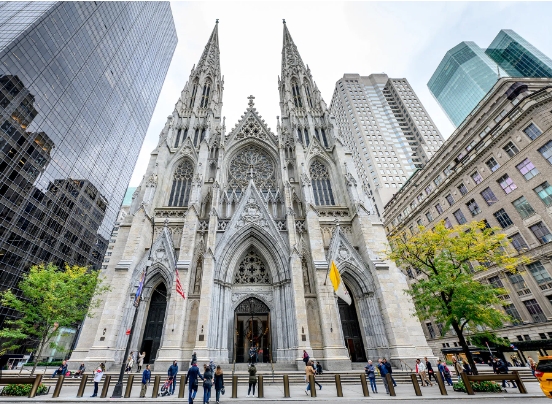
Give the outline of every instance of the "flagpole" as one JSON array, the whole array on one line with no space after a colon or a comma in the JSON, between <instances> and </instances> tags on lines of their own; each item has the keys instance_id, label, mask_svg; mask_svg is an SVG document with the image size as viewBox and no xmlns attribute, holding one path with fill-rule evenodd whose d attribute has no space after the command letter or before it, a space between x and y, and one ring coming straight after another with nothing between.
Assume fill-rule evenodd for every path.
<instances>
[{"instance_id":1,"label":"flagpole","mask_svg":"<svg viewBox=\"0 0 552 404\"><path fill-rule=\"evenodd\" d=\"M125 352L122 362L118 380L114 388L111 398L121 398L122 396L124 374L126 366L126 360L129 354L131 344L138 313L138 310L148 270L151 265L151 256L154 240L155 224L154 217L150 218L146 211L143 203L140 208L144 210L144 213L152 225L152 235L150 247L142 284L142 289L140 292L139 296L135 297L133 321L132 322Z\"/></svg>"}]
</instances>

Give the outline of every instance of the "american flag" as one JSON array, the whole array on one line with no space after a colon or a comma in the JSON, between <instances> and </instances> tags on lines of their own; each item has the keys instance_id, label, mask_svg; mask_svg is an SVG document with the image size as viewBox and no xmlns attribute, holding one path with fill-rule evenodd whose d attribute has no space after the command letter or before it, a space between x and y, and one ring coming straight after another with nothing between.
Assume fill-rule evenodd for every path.
<instances>
[{"instance_id":1,"label":"american flag","mask_svg":"<svg viewBox=\"0 0 552 404\"><path fill-rule=\"evenodd\" d=\"M176 280L176 292L180 295L185 299L185 295L180 281L178 270L179 269L175 268Z\"/></svg>"}]
</instances>

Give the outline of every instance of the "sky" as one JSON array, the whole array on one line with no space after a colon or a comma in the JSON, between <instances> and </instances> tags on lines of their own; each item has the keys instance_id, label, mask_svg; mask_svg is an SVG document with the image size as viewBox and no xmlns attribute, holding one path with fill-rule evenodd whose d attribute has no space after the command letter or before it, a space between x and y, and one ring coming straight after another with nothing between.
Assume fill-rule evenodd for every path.
<instances>
[{"instance_id":1,"label":"sky","mask_svg":"<svg viewBox=\"0 0 552 404\"><path fill-rule=\"evenodd\" d=\"M326 103L330 104L335 84L345 73L357 73L363 76L382 72L393 78L407 78L445 139L452 134L454 127L427 88L427 83L446 52L462 41L473 41L483 48L488 46L501 29L512 29L548 56L552 58L552 26L550 22L552 3L544 2L300 2L264 2L211 2L170 2L179 40L129 186L138 186L145 172L151 153L158 144L159 135L173 109L194 65L199 59L217 19L219 19L219 42L221 57L221 70L225 80L222 115L226 117L227 133L233 128L247 108L247 96L254 95L256 109L275 133L276 117L280 115L277 82L280 73L283 30L282 19L285 18L291 34L303 60L309 67Z\"/></svg>"}]
</instances>

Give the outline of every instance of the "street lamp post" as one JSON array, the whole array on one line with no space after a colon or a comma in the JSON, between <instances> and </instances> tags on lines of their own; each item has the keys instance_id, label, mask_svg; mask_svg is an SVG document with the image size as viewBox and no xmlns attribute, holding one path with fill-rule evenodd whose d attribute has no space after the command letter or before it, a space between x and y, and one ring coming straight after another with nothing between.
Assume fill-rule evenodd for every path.
<instances>
[{"instance_id":1,"label":"street lamp post","mask_svg":"<svg viewBox=\"0 0 552 404\"><path fill-rule=\"evenodd\" d=\"M121 398L123 390L123 382L124 374L126 366L126 358L128 357L138 313L139 303L140 305L142 291L140 291L140 295L138 295L134 304L135 309L125 352L122 362L118 380L114 388L111 398ZM149 217L147 213L143 204L142 203L141 209L143 209L146 217L152 225L152 236L151 243L148 255L148 259L146 263L145 273L143 281L144 286L146 278L148 269L151 265L151 254L153 246L154 240L154 236L155 226L154 217Z\"/></svg>"}]
</instances>

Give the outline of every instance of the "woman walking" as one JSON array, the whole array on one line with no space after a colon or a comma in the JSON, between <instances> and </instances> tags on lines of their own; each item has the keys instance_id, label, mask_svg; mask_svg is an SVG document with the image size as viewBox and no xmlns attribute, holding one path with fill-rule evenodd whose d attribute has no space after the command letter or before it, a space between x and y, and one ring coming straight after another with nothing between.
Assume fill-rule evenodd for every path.
<instances>
[{"instance_id":1,"label":"woman walking","mask_svg":"<svg viewBox=\"0 0 552 404\"><path fill-rule=\"evenodd\" d=\"M105 371L105 366L102 362L94 372L94 391L92 396L90 397L97 397L98 390L99 384L102 380L103 374Z\"/></svg>"},{"instance_id":2,"label":"woman walking","mask_svg":"<svg viewBox=\"0 0 552 404\"><path fill-rule=\"evenodd\" d=\"M208 404L210 399L211 393L211 389L213 382L213 373L210 368L207 364L204 364L203 386L204 396L203 402L204 404Z\"/></svg>"},{"instance_id":3,"label":"woman walking","mask_svg":"<svg viewBox=\"0 0 552 404\"><path fill-rule=\"evenodd\" d=\"M255 397L255 391L257 380L256 374L257 370L254 364L251 364L251 365L248 370L249 374L249 384L248 393L247 397ZM252 395L251 393L252 390Z\"/></svg>"},{"instance_id":4,"label":"woman walking","mask_svg":"<svg viewBox=\"0 0 552 404\"><path fill-rule=\"evenodd\" d=\"M141 371L143 364L145 356L145 352L142 352L138 357L138 363L137 361L138 366L137 369L137 373L139 373Z\"/></svg>"},{"instance_id":5,"label":"woman walking","mask_svg":"<svg viewBox=\"0 0 552 404\"><path fill-rule=\"evenodd\" d=\"M224 385L223 372L220 365L217 365L214 375L214 385L216 393L216 404L220 404L220 396L221 392L224 388Z\"/></svg>"}]
</instances>

